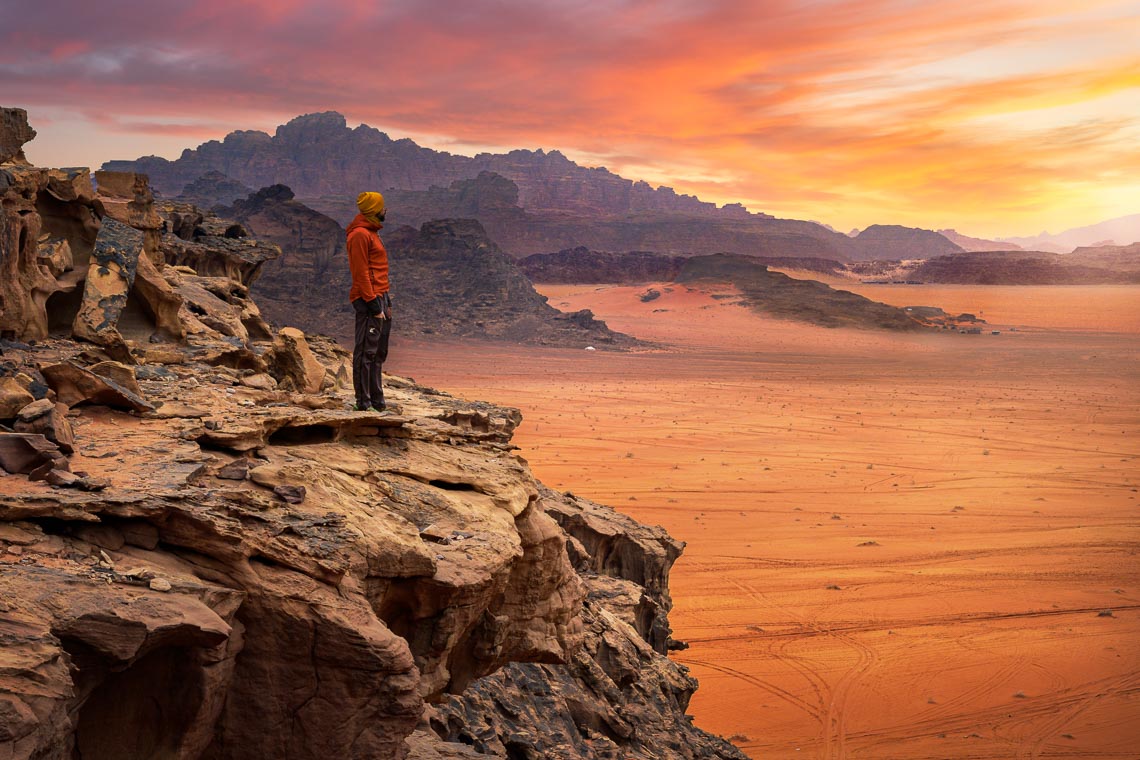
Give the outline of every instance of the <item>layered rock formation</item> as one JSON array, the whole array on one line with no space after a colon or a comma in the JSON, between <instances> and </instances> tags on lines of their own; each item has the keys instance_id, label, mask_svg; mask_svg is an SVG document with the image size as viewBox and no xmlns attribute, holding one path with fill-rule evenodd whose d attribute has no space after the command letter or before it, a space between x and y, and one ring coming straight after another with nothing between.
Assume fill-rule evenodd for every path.
<instances>
[{"instance_id":1,"label":"layered rock formation","mask_svg":"<svg viewBox=\"0 0 1140 760\"><path fill-rule=\"evenodd\" d=\"M272 335L249 298L249 287L276 250L183 204L169 204L163 233L140 176L107 175L105 200L52 185L74 176L12 166L2 166L4 207L25 212L4 218L0 262L15 262L0 312L10 338L0 346L0 754L15 760L83 757L87 760L466 757L743 758L733 747L692 727L683 712L696 684L661 655L669 646L667 574L681 547L658 530L643 528L604 507L543 489L510 444L518 411L460 400L391 376L385 380L400 414L347 412L346 353L336 344L288 329ZM31 292L50 289L82 262L94 269L122 283L96 332L74 341L66 324L44 334L43 304ZM27 247L53 224L80 253L68 263L59 246ZM162 298L138 287L146 266L158 271ZM530 662L525 688L503 668Z\"/></svg>"}]
</instances>

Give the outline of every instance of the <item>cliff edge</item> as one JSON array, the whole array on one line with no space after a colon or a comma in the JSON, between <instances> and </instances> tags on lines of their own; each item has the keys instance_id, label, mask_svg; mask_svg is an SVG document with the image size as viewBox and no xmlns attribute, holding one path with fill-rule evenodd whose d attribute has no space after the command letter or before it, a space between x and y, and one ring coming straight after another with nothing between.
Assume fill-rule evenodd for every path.
<instances>
[{"instance_id":1,"label":"cliff edge","mask_svg":"<svg viewBox=\"0 0 1140 760\"><path fill-rule=\"evenodd\" d=\"M605 507L542 488L509 441L521 418L516 410L466 401L394 376L386 379L399 414L348 412L346 354L331 340L267 326L248 293L262 266L280 253L233 225L210 225L191 207L172 205L158 212L142 175L100 171L95 190L87 171L30 168L18 153L29 132L23 111L4 109L6 131L0 163L0 738L0 757L33 760L315 758L743 758L734 747L693 727L683 713L697 683L668 658L668 571L682 547L659 530L639 525Z\"/></svg>"}]
</instances>

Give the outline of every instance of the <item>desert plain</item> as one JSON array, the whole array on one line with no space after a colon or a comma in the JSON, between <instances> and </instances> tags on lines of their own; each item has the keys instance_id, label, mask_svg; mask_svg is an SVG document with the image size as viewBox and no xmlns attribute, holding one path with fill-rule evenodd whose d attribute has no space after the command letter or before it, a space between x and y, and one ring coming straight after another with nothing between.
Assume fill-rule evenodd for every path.
<instances>
[{"instance_id":1,"label":"desert plain","mask_svg":"<svg viewBox=\"0 0 1140 760\"><path fill-rule=\"evenodd\" d=\"M843 283L843 287L895 305L930 305L977 314L988 322L982 335L894 333L828 329L773 320L748 310L728 291L659 284L656 300L641 301L648 286L541 286L551 304L568 311L589 307L612 327L654 344L628 353L484 344L395 342L387 370L460 395L519 407L525 418L514 442L546 484L612 505L643 522L660 525L688 545L671 578L674 636L690 647L673 655L701 681L689 711L701 727L728 737L753 758L1139 758L1140 745L1140 287L1026 287L878 286Z\"/></svg>"}]
</instances>

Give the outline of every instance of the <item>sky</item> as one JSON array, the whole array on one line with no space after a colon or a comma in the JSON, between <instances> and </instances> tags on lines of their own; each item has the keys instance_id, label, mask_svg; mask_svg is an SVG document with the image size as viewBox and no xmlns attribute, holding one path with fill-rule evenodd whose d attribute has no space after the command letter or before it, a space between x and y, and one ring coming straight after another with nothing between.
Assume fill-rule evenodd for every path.
<instances>
[{"instance_id":1,"label":"sky","mask_svg":"<svg viewBox=\"0 0 1140 760\"><path fill-rule=\"evenodd\" d=\"M1055 232L1140 211L1140 0L987 0L983 3L936 0L217 0L0 0L0 105L26 108L39 135L25 150L37 166L76 166L154 154L174 159L183 149L238 129L272 130L297 115L328 110L432 148L463 154L519 148L558 149L577 162L721 203L740 202L754 211L827 223L842 231L882 222L993 237Z\"/></svg>"}]
</instances>

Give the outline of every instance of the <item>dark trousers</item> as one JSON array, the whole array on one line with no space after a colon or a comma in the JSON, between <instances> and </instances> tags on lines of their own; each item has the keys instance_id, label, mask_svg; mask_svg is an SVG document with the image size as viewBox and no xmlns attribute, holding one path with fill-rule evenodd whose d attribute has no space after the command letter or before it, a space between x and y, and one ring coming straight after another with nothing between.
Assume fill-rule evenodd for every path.
<instances>
[{"instance_id":1,"label":"dark trousers","mask_svg":"<svg viewBox=\"0 0 1140 760\"><path fill-rule=\"evenodd\" d=\"M370 406L383 407L385 402L382 384L382 364L387 358L391 325L391 313L385 296L385 312L389 315L385 320L371 314L362 299L353 300L352 304L355 314L355 341L353 355L353 381L357 405L364 409Z\"/></svg>"}]
</instances>

